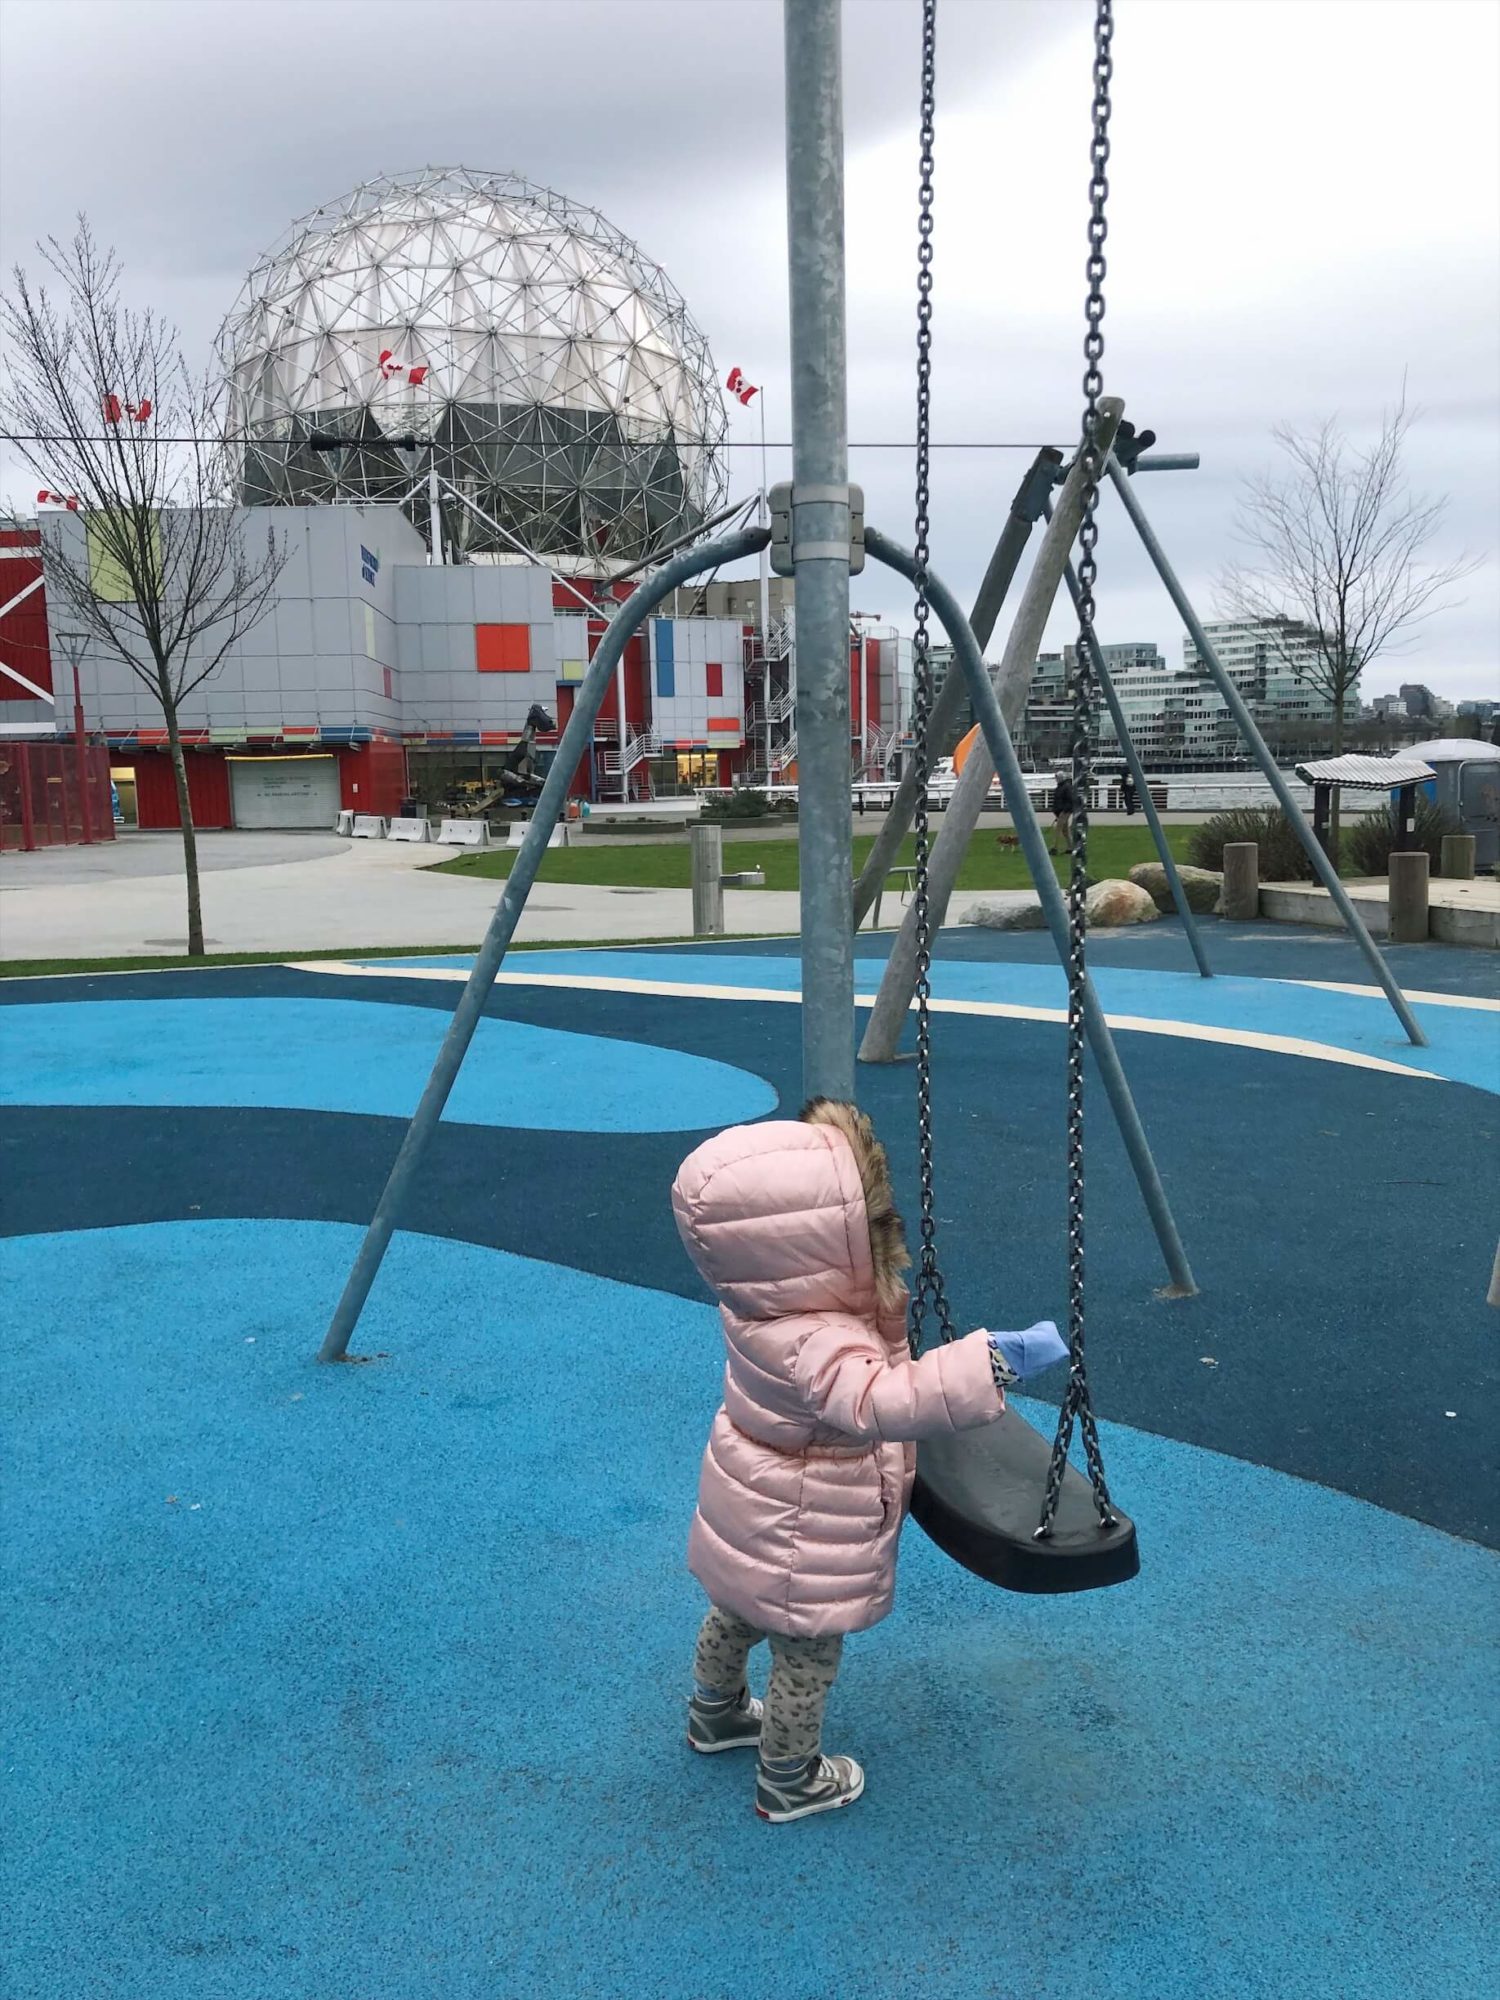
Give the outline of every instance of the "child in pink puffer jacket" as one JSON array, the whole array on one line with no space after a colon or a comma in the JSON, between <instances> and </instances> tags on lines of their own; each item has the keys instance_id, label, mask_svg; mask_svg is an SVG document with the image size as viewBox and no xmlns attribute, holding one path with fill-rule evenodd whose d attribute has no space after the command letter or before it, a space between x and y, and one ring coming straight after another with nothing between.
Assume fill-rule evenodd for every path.
<instances>
[{"instance_id":1,"label":"child in pink puffer jacket","mask_svg":"<svg viewBox=\"0 0 1500 2000\"><path fill-rule=\"evenodd\" d=\"M769 1821L789 1821L850 1803L863 1792L864 1774L853 1758L820 1755L822 1716L846 1634L876 1624L892 1608L897 1547L914 1477L916 1439L982 1426L998 1419L1019 1358L1029 1373L1066 1352L1050 1322L1017 1336L977 1332L911 1360L906 1336L908 1253L884 1154L866 1117L851 1105L815 1099L799 1119L729 1129L684 1161L672 1192L677 1225L696 1266L719 1297L726 1348L724 1400L711 1429L689 1543L689 1565L712 1601L697 1644L688 1733L691 1746L705 1752L757 1746L756 1811ZM773 1663L764 1709L746 1690L747 1653L768 1637Z\"/></svg>"}]
</instances>

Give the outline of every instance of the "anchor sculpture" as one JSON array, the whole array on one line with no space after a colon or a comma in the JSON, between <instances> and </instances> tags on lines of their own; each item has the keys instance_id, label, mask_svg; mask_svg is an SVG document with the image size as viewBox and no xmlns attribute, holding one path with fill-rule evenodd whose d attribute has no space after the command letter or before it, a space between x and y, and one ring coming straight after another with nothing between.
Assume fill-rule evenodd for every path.
<instances>
[{"instance_id":1,"label":"anchor sculpture","mask_svg":"<svg viewBox=\"0 0 1500 2000\"><path fill-rule=\"evenodd\" d=\"M535 742L539 734L555 734L557 727L556 720L543 705L533 704L529 709L521 738L502 758L500 780L478 799L463 802L458 809L465 816L479 816L504 800L518 798L533 799L541 792L543 781L536 769Z\"/></svg>"}]
</instances>

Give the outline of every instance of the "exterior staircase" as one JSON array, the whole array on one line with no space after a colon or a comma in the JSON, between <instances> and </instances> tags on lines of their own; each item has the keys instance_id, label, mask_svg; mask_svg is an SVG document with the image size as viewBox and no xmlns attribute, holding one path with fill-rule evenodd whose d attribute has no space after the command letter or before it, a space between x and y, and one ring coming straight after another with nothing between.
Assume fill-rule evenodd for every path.
<instances>
[{"instance_id":1,"label":"exterior staircase","mask_svg":"<svg viewBox=\"0 0 1500 2000\"><path fill-rule=\"evenodd\" d=\"M643 762L660 753L660 741L652 730L641 730L627 737L622 765L621 753L617 747L603 749L601 761L604 774L617 779L632 772ZM607 734L614 735L614 729L610 723Z\"/></svg>"}]
</instances>

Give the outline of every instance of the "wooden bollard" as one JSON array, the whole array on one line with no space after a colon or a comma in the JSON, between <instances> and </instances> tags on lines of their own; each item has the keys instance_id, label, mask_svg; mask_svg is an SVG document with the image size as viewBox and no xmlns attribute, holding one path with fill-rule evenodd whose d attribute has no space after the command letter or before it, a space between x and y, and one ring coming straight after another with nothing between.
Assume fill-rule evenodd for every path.
<instances>
[{"instance_id":1,"label":"wooden bollard","mask_svg":"<svg viewBox=\"0 0 1500 2000\"><path fill-rule=\"evenodd\" d=\"M1446 879L1475 879L1477 837L1461 833L1442 835L1440 850L1440 875Z\"/></svg>"},{"instance_id":2,"label":"wooden bollard","mask_svg":"<svg viewBox=\"0 0 1500 2000\"><path fill-rule=\"evenodd\" d=\"M1225 918L1242 921L1255 919L1259 913L1258 844L1254 842L1226 844L1223 850L1222 914Z\"/></svg>"},{"instance_id":3,"label":"wooden bollard","mask_svg":"<svg viewBox=\"0 0 1500 2000\"><path fill-rule=\"evenodd\" d=\"M1409 852L1393 852L1389 859L1388 894L1388 941L1394 944L1424 942L1429 936L1429 857L1423 850Z\"/></svg>"}]
</instances>

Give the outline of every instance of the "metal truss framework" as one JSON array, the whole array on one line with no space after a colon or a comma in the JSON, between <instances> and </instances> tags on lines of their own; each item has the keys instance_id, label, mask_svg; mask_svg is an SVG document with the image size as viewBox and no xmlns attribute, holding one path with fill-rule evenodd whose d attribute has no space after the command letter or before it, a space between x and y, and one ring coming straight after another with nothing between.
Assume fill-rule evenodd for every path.
<instances>
[{"instance_id":1,"label":"metal truss framework","mask_svg":"<svg viewBox=\"0 0 1500 2000\"><path fill-rule=\"evenodd\" d=\"M302 220L254 266L217 339L228 391L228 434L239 440L238 491L248 505L403 501L419 529L429 533L426 475L451 481L530 550L592 566L640 560L699 525L724 500L726 416L707 342L666 273L596 211L516 176L434 168L370 181ZM467 508L442 506L443 542L457 553L509 551Z\"/></svg>"}]
</instances>

